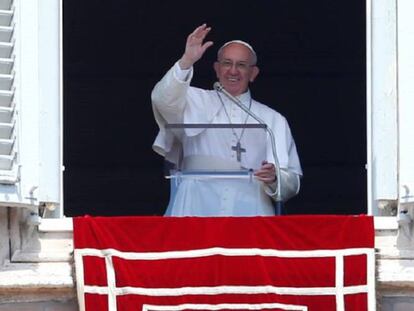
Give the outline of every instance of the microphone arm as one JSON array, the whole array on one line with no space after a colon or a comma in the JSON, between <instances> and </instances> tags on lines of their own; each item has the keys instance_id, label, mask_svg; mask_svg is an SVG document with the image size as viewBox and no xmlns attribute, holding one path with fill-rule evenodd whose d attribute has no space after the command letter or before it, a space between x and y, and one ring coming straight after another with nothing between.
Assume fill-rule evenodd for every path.
<instances>
[{"instance_id":1,"label":"microphone arm","mask_svg":"<svg viewBox=\"0 0 414 311\"><path fill-rule=\"evenodd\" d=\"M276 176L277 180L277 184L276 207L276 211L279 212L281 211L283 203L281 193L281 175L279 163L276 150L275 137L273 132L266 123L249 109L242 104L240 100L232 95L224 89L220 82L215 82L213 86L215 90L225 95L241 109L254 119L260 124L263 124L270 137L271 141L272 152L275 163Z\"/></svg>"}]
</instances>

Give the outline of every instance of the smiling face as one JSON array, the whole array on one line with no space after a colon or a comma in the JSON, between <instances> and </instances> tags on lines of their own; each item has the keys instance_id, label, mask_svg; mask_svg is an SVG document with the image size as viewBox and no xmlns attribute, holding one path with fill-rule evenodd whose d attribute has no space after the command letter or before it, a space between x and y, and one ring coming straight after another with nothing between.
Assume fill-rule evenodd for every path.
<instances>
[{"instance_id":1,"label":"smiling face","mask_svg":"<svg viewBox=\"0 0 414 311\"><path fill-rule=\"evenodd\" d=\"M228 91L231 95L236 96L240 95L247 91L249 83L254 81L259 72L259 70L255 63L254 55L250 49L244 45L239 43L231 43L223 48L218 57L218 61L214 63L214 67L218 79L226 91Z\"/></svg>"}]
</instances>

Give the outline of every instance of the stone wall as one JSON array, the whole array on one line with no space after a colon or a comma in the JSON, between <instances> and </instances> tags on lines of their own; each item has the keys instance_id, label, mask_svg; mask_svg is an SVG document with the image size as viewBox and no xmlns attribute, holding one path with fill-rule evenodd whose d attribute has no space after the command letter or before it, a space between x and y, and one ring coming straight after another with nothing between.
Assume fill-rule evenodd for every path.
<instances>
[{"instance_id":1,"label":"stone wall","mask_svg":"<svg viewBox=\"0 0 414 311\"><path fill-rule=\"evenodd\" d=\"M0 304L0 311L77 311L78 309L77 303L76 299L72 299L67 301L50 301L36 302L32 302L12 303Z\"/></svg>"}]
</instances>

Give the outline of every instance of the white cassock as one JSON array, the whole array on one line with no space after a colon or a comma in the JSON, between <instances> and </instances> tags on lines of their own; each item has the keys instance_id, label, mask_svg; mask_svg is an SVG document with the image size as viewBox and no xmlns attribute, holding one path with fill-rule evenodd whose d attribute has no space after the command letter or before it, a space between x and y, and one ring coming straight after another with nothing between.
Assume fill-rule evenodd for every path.
<instances>
[{"instance_id":1,"label":"white cassock","mask_svg":"<svg viewBox=\"0 0 414 311\"><path fill-rule=\"evenodd\" d=\"M152 93L152 101L155 118L159 126L160 130L152 148L171 162L178 163L179 149L182 149L183 157L182 165L186 168L192 168L192 165L207 167L212 164L229 168L240 168L259 169L263 160L275 164L268 136L263 136L264 143L260 143L259 135L253 131L238 129L230 130L217 134L218 130L200 129L186 129L184 138L179 139L165 128L166 123L229 124L256 124L258 123L223 95L214 90L205 90L189 86L194 69L181 70L177 62L156 85ZM193 178L181 180L175 195L171 200L166 215L175 216L242 216L275 215L272 199L277 196L276 183L269 186L255 179L251 181L221 178L217 179ZM302 171L294 142L286 119L276 111L252 99L249 91L237 97L243 104L250 108L252 112L261 118L273 132L276 138L276 148L279 165L281 169L281 197L285 201L298 193ZM241 161L237 161L237 153L232 149L239 141L245 150L241 157Z\"/></svg>"}]
</instances>

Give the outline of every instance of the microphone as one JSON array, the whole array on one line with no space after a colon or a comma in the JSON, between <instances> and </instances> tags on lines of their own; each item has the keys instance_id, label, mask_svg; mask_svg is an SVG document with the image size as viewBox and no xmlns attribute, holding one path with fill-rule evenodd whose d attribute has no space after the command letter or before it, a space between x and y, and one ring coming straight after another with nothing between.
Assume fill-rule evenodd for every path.
<instances>
[{"instance_id":1,"label":"microphone","mask_svg":"<svg viewBox=\"0 0 414 311\"><path fill-rule=\"evenodd\" d=\"M227 91L224 88L220 82L216 81L213 85L213 88L217 91L222 93L239 106L240 103L241 105L241 101L232 95ZM242 106L245 108L244 105ZM245 109L241 108L244 110L246 110Z\"/></svg>"},{"instance_id":2,"label":"microphone","mask_svg":"<svg viewBox=\"0 0 414 311\"><path fill-rule=\"evenodd\" d=\"M222 93L238 106L241 109L254 119L260 124L263 124L270 137L272 149L273 159L274 157L275 164L277 183L276 207L276 210L282 210L282 205L283 203L281 193L281 174L277 154L275 141L275 137L273 132L265 122L244 105L242 103L239 99L229 93L223 86L220 82L216 81L213 85L213 88L218 92Z\"/></svg>"},{"instance_id":3,"label":"microphone","mask_svg":"<svg viewBox=\"0 0 414 311\"><path fill-rule=\"evenodd\" d=\"M220 91L225 89L224 88L220 82L216 81L213 85L213 88L216 90L222 92Z\"/></svg>"},{"instance_id":4,"label":"microphone","mask_svg":"<svg viewBox=\"0 0 414 311\"><path fill-rule=\"evenodd\" d=\"M214 89L219 92L223 94L227 97L233 102L241 109L245 112L250 116L256 120L260 124L262 124L266 126L267 129L267 124L252 112L244 105L242 103L239 99L232 95L226 90L224 88L220 82L216 81L213 85Z\"/></svg>"},{"instance_id":5,"label":"microphone","mask_svg":"<svg viewBox=\"0 0 414 311\"><path fill-rule=\"evenodd\" d=\"M266 129L268 127L266 123L249 109L244 105L242 103L238 98L232 95L223 87L221 83L217 81L218 82L215 82L213 86L215 90L223 94L227 97L233 102L241 109L254 119L260 124L265 125Z\"/></svg>"}]
</instances>

